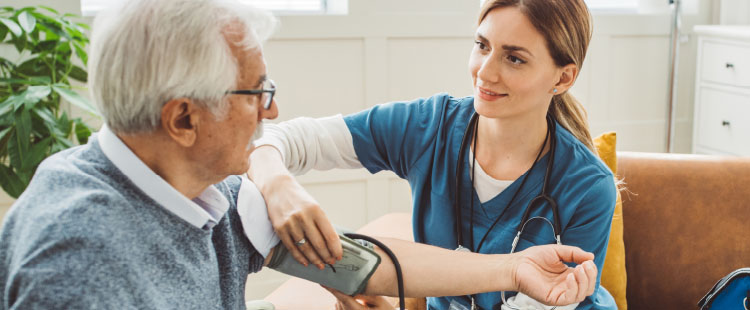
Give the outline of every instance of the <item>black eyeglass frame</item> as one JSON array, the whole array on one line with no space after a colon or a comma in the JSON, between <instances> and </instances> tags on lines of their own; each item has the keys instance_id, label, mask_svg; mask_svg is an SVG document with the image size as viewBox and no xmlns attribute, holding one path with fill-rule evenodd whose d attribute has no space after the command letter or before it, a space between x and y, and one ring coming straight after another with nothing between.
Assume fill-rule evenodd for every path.
<instances>
[{"instance_id":1,"label":"black eyeglass frame","mask_svg":"<svg viewBox=\"0 0 750 310\"><path fill-rule=\"evenodd\" d=\"M267 99L263 104L263 108L266 110L269 110L273 101L273 98L277 89L274 81L269 79L268 82L272 88L270 89L266 89L244 90L235 90L227 91L226 94L252 95L256 95L261 94L268 93L270 94Z\"/></svg>"}]
</instances>

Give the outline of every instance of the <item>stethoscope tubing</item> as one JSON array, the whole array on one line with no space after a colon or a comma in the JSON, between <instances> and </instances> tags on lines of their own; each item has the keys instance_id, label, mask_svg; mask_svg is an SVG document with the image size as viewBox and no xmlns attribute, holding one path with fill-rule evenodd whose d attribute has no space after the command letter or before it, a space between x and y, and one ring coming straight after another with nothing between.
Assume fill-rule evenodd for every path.
<instances>
[{"instance_id":1,"label":"stethoscope tubing","mask_svg":"<svg viewBox=\"0 0 750 310\"><path fill-rule=\"evenodd\" d=\"M548 141L550 142L550 154L544 177L541 194L533 198L527 206L516 230L516 235L513 240L510 253L514 253L523 231L527 223L534 219L542 219L552 226L557 244L561 244L561 226L557 202L549 195L550 185L549 187L550 177L554 164L554 160L556 149L556 125L552 116L547 114L547 134L540 150L532 166L506 207L496 219L481 239L476 251L478 253L489 234L510 207L525 184L531 172L539 160ZM474 138L476 147L476 138L478 118L478 114L474 112L464 133L460 146L456 170L454 211L456 220L455 228L457 240L457 250L471 251L463 245L462 220L462 214L460 206L461 200L461 180L463 175L464 157L469 142ZM546 201L552 210L554 225L545 217L537 216L529 219L531 212L537 206L541 207ZM473 230L473 195L472 197L471 220L472 224L471 247L474 247ZM473 295L471 295L472 310L475 310L475 299ZM504 290L501 295L503 304L507 304ZM512 310L517 308L508 305ZM474 178L472 174L472 188ZM472 163L472 171L475 165ZM471 133L473 128L473 136Z\"/></svg>"},{"instance_id":2,"label":"stethoscope tubing","mask_svg":"<svg viewBox=\"0 0 750 310\"><path fill-rule=\"evenodd\" d=\"M544 144L545 146L549 138L550 146L550 154L545 173L541 194L535 197L530 201L525 210L523 216L516 229L517 234L522 232L523 225L527 222L533 210L536 206L542 206L543 202L547 202L552 210L553 216L553 229L557 240L561 234L561 225L558 206L555 200L549 195L550 185L550 178L554 165L554 159L556 152L556 125L551 115L547 115L548 131ZM464 133L459 151L456 170L455 187L454 215L456 219L455 229L457 240L457 249L468 249L463 245L462 214L460 205L461 201L461 181L463 174L463 168L464 156L470 140L474 137L470 133L477 126L478 118L478 114L474 112ZM495 220L481 240L475 252L479 252L483 243L488 235L503 216L525 184L530 172L523 179L521 184L514 194L508 206ZM536 158L534 164L530 170L533 170L534 166L538 162L544 148L542 148Z\"/></svg>"}]
</instances>

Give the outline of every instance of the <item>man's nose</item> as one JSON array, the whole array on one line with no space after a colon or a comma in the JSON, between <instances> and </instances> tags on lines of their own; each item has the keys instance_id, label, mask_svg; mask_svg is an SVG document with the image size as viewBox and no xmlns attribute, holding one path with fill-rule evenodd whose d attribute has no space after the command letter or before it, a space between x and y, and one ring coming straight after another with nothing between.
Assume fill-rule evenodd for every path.
<instances>
[{"instance_id":1,"label":"man's nose","mask_svg":"<svg viewBox=\"0 0 750 310\"><path fill-rule=\"evenodd\" d=\"M278 109L277 100L278 99L274 98L273 99L270 106L267 110L261 107L261 111L260 115L261 119L274 119L278 117L279 110Z\"/></svg>"}]
</instances>

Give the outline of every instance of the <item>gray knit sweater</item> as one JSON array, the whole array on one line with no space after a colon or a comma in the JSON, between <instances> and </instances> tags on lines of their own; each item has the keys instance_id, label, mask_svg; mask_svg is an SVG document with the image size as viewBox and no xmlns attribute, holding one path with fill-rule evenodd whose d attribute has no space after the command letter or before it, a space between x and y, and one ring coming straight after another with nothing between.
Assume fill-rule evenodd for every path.
<instances>
[{"instance_id":1,"label":"gray knit sweater","mask_svg":"<svg viewBox=\"0 0 750 310\"><path fill-rule=\"evenodd\" d=\"M247 275L262 268L263 260L244 235L236 207L237 194L241 181L239 177L231 177L215 185L230 201L230 209L212 230L199 229L166 210L142 192L111 163L101 150L97 140L93 138L88 144L55 154L41 164L28 188L12 207L0 231L0 309L244 309L244 291Z\"/></svg>"}]
</instances>

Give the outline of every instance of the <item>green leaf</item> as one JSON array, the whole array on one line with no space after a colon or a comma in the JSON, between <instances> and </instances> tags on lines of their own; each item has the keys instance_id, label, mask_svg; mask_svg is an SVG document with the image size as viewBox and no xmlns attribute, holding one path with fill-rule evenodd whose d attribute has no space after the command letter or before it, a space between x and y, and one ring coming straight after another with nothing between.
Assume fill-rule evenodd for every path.
<instances>
[{"instance_id":1,"label":"green leaf","mask_svg":"<svg viewBox=\"0 0 750 310\"><path fill-rule=\"evenodd\" d=\"M60 118L56 121L57 127L62 134L61 136L64 137L68 137L70 134L73 128L73 121L69 120L66 112L63 112L63 113Z\"/></svg>"},{"instance_id":2,"label":"green leaf","mask_svg":"<svg viewBox=\"0 0 750 310\"><path fill-rule=\"evenodd\" d=\"M11 40L11 41L18 52L21 53L25 50L28 44L28 41L26 40L26 36L22 34L21 36L14 36Z\"/></svg>"},{"instance_id":3,"label":"green leaf","mask_svg":"<svg viewBox=\"0 0 750 310\"><path fill-rule=\"evenodd\" d=\"M66 54L69 55L71 51L70 44L69 42L62 41L58 41L56 46L55 49L57 52L58 53ZM70 57L66 57L64 58L68 58Z\"/></svg>"},{"instance_id":4,"label":"green leaf","mask_svg":"<svg viewBox=\"0 0 750 310\"><path fill-rule=\"evenodd\" d=\"M48 156L48 152L53 138L48 137L35 144L30 148L27 156L23 160L21 171L30 172L34 171L41 161Z\"/></svg>"},{"instance_id":5,"label":"green leaf","mask_svg":"<svg viewBox=\"0 0 750 310\"><path fill-rule=\"evenodd\" d=\"M12 20L5 18L1 18L0 16L0 22L6 25L11 32L17 37L21 36L23 34L23 30L21 28L17 23Z\"/></svg>"},{"instance_id":6,"label":"green leaf","mask_svg":"<svg viewBox=\"0 0 750 310\"><path fill-rule=\"evenodd\" d=\"M11 113L13 110L14 112L14 106L13 101L9 100L10 98L7 99L7 100L1 103L0 104L0 118L5 115Z\"/></svg>"},{"instance_id":7,"label":"green leaf","mask_svg":"<svg viewBox=\"0 0 750 310\"><path fill-rule=\"evenodd\" d=\"M0 184L5 192L9 194L12 198L18 198L28 185L27 183L24 183L18 175L14 173L12 169L0 163Z\"/></svg>"},{"instance_id":8,"label":"green leaf","mask_svg":"<svg viewBox=\"0 0 750 310\"><path fill-rule=\"evenodd\" d=\"M31 33L35 29L36 23L36 18L32 15L27 12L28 11L22 11L18 16L18 21L21 27L27 33Z\"/></svg>"},{"instance_id":9,"label":"green leaf","mask_svg":"<svg viewBox=\"0 0 750 310\"><path fill-rule=\"evenodd\" d=\"M58 42L57 40L44 40L34 45L31 52L36 54L41 53L52 50L57 46Z\"/></svg>"},{"instance_id":10,"label":"green leaf","mask_svg":"<svg viewBox=\"0 0 750 310\"><path fill-rule=\"evenodd\" d=\"M47 6L42 6L40 5L39 7L47 10L51 12L59 15L59 12L58 11Z\"/></svg>"},{"instance_id":11,"label":"green leaf","mask_svg":"<svg viewBox=\"0 0 750 310\"><path fill-rule=\"evenodd\" d=\"M22 171L23 160L28 154L31 131L31 117L27 109L22 109L16 113L16 119L15 130L11 138L11 140L8 146L8 150L11 164L15 169L17 171Z\"/></svg>"},{"instance_id":12,"label":"green leaf","mask_svg":"<svg viewBox=\"0 0 750 310\"><path fill-rule=\"evenodd\" d=\"M55 142L52 146L49 154L53 154L66 149L73 147L74 145L71 141L66 138L64 138L58 137Z\"/></svg>"},{"instance_id":13,"label":"green leaf","mask_svg":"<svg viewBox=\"0 0 750 310\"><path fill-rule=\"evenodd\" d=\"M68 40L72 39L70 35L64 31L62 26L60 22L48 16L41 14L37 12L31 12L32 15L37 18L37 25L44 30L54 33L57 37L67 38ZM52 39L48 37L47 39Z\"/></svg>"},{"instance_id":14,"label":"green leaf","mask_svg":"<svg viewBox=\"0 0 750 310\"><path fill-rule=\"evenodd\" d=\"M70 77L76 80L83 82L87 82L87 72L83 69L79 67L74 65L71 69L69 76Z\"/></svg>"},{"instance_id":15,"label":"green leaf","mask_svg":"<svg viewBox=\"0 0 750 310\"><path fill-rule=\"evenodd\" d=\"M21 106L26 105L27 108L30 109L37 103L42 99L46 97L50 94L51 90L49 86L29 86L25 91L17 95L9 97L7 101L11 101L14 106L14 111L19 110Z\"/></svg>"},{"instance_id":16,"label":"green leaf","mask_svg":"<svg viewBox=\"0 0 750 310\"><path fill-rule=\"evenodd\" d=\"M0 25L0 42L4 42L6 35L7 37L8 29L6 26L2 25Z\"/></svg>"},{"instance_id":17,"label":"green leaf","mask_svg":"<svg viewBox=\"0 0 750 310\"><path fill-rule=\"evenodd\" d=\"M68 128L66 132L62 132L60 128L61 125L50 110L46 107L39 105L32 112L35 116L42 120L43 125L47 128L50 134L56 137L67 137L70 133L71 128ZM72 126L69 121L68 127Z\"/></svg>"},{"instance_id":18,"label":"green leaf","mask_svg":"<svg viewBox=\"0 0 750 310\"><path fill-rule=\"evenodd\" d=\"M79 144L85 144L88 142L88 138L90 137L92 133L92 129L79 118L78 118L74 120L75 125L75 129L76 139L78 140Z\"/></svg>"},{"instance_id":19,"label":"green leaf","mask_svg":"<svg viewBox=\"0 0 750 310\"><path fill-rule=\"evenodd\" d=\"M90 30L91 29L90 25L89 25L85 23L77 23L75 24L82 28L86 30Z\"/></svg>"},{"instance_id":20,"label":"green leaf","mask_svg":"<svg viewBox=\"0 0 750 310\"><path fill-rule=\"evenodd\" d=\"M49 67L46 66L40 58L33 58L28 60L17 66L15 71L23 76L50 76L51 74Z\"/></svg>"},{"instance_id":21,"label":"green leaf","mask_svg":"<svg viewBox=\"0 0 750 310\"><path fill-rule=\"evenodd\" d=\"M12 127L8 127L3 130L0 131L0 141L2 141L8 134L13 128Z\"/></svg>"},{"instance_id":22,"label":"green leaf","mask_svg":"<svg viewBox=\"0 0 750 310\"><path fill-rule=\"evenodd\" d=\"M79 59L81 59L81 60L84 65L87 64L88 57L85 48L78 42L74 42L74 48Z\"/></svg>"},{"instance_id":23,"label":"green leaf","mask_svg":"<svg viewBox=\"0 0 750 310\"><path fill-rule=\"evenodd\" d=\"M69 86L62 84L56 84L52 86L53 90L70 103L88 112L98 116L99 114L93 106L88 100L88 99L80 95L74 91L69 88Z\"/></svg>"},{"instance_id":24,"label":"green leaf","mask_svg":"<svg viewBox=\"0 0 750 310\"><path fill-rule=\"evenodd\" d=\"M13 127L8 127L1 131L0 132L0 156L5 153L6 153L7 149L7 144L11 137L11 134L10 134L13 129Z\"/></svg>"},{"instance_id":25,"label":"green leaf","mask_svg":"<svg viewBox=\"0 0 750 310\"><path fill-rule=\"evenodd\" d=\"M46 76L33 76L26 79L10 78L0 78L0 83L16 84L31 85L49 85L51 82L50 77Z\"/></svg>"}]
</instances>

